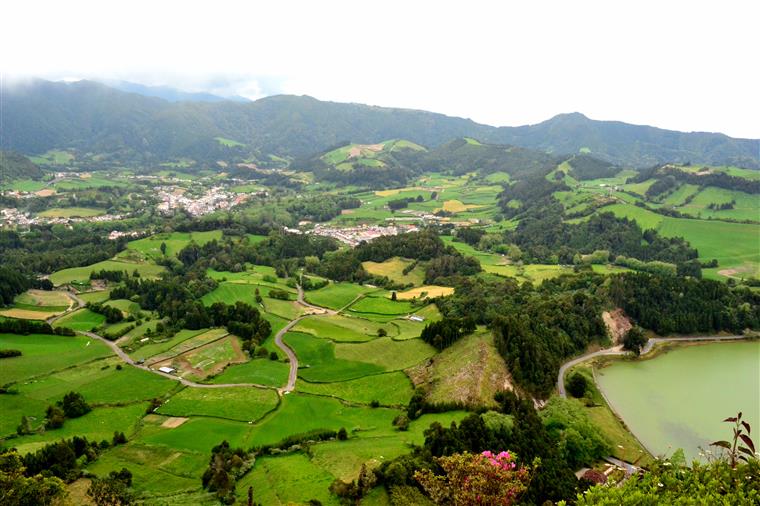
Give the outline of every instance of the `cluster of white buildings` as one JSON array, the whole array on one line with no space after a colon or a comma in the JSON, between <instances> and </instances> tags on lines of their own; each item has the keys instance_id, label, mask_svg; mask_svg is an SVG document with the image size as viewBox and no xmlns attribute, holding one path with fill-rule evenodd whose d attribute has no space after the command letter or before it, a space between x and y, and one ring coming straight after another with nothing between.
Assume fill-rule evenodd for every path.
<instances>
[{"instance_id":1,"label":"cluster of white buildings","mask_svg":"<svg viewBox=\"0 0 760 506\"><path fill-rule=\"evenodd\" d=\"M403 233L416 231L420 230L414 225L396 225L388 226L364 225L353 227L336 227L320 224L316 224L313 229L306 233L317 235L331 237L340 241L353 247L363 241L368 242L381 236L396 235Z\"/></svg>"},{"instance_id":2,"label":"cluster of white buildings","mask_svg":"<svg viewBox=\"0 0 760 506\"><path fill-rule=\"evenodd\" d=\"M173 187L157 187L157 195L161 202L157 207L158 211L163 214L169 214L177 209L184 209L193 216L199 216L207 214L220 209L229 209L245 201L249 196L245 194L234 194L226 191L221 187L216 186L210 189L205 193L198 197L187 196L185 188Z\"/></svg>"}]
</instances>

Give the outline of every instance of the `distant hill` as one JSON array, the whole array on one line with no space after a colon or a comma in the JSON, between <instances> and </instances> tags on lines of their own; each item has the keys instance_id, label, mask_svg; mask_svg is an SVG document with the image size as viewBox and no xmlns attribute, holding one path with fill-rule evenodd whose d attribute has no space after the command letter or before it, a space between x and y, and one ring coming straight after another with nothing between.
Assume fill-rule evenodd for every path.
<instances>
[{"instance_id":1,"label":"distant hill","mask_svg":"<svg viewBox=\"0 0 760 506\"><path fill-rule=\"evenodd\" d=\"M24 156L16 152L0 150L0 183L17 179L39 179L42 175L40 168Z\"/></svg>"},{"instance_id":2,"label":"distant hill","mask_svg":"<svg viewBox=\"0 0 760 506\"><path fill-rule=\"evenodd\" d=\"M250 101L244 97L237 96L227 97L201 92L190 92L167 86L147 86L142 84L125 81L111 80L105 80L101 83L124 92L139 94L144 96L160 98L170 102L190 101L203 102L218 102L228 100L243 102Z\"/></svg>"},{"instance_id":3,"label":"distant hill","mask_svg":"<svg viewBox=\"0 0 760 506\"><path fill-rule=\"evenodd\" d=\"M760 168L760 141L731 138L721 134L677 132L616 122L594 121L579 114L561 115L536 125L498 128L430 112L321 101L305 96L274 96L247 103L228 101L184 101L176 102L122 91L97 83L86 81L66 83L35 80L23 86L4 86L4 132L3 147L30 154L42 153L51 149L73 148L82 152L103 153L121 160L155 161L176 157L188 157L208 162L229 155L229 148L215 139L232 139L244 146L236 146L236 152L296 158L308 157L346 140L359 144L372 144L387 139L405 139L434 149L456 138L470 137L485 142L533 148L553 154L589 154L616 164L643 167L663 162L737 165L749 168Z\"/></svg>"}]
</instances>

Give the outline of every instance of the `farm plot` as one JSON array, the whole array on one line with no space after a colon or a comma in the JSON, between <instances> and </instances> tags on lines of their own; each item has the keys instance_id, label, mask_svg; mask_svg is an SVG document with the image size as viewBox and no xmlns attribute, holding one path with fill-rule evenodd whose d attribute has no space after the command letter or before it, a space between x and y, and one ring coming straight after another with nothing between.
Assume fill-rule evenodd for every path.
<instances>
[{"instance_id":1,"label":"farm plot","mask_svg":"<svg viewBox=\"0 0 760 506\"><path fill-rule=\"evenodd\" d=\"M318 290L307 292L305 295L306 300L315 305L332 309L338 309L342 308L350 303L358 297L376 290L377 289L351 283L330 283L329 285Z\"/></svg>"},{"instance_id":2,"label":"farm plot","mask_svg":"<svg viewBox=\"0 0 760 506\"><path fill-rule=\"evenodd\" d=\"M325 383L311 383L303 380L297 384L297 391L337 398L347 401L368 404L374 401L379 401L382 406L400 406L408 404L413 392L411 380L402 372L392 372L385 374L375 375L341 382Z\"/></svg>"},{"instance_id":3,"label":"farm plot","mask_svg":"<svg viewBox=\"0 0 760 506\"><path fill-rule=\"evenodd\" d=\"M161 250L161 243L165 244L166 248L166 256L176 256L179 251L192 242L202 246L212 240L219 240L223 237L221 230L213 230L215 231L197 232L177 232L157 234L149 237L129 242L127 247L132 250L137 251L150 258L159 258L164 256Z\"/></svg>"},{"instance_id":4,"label":"farm plot","mask_svg":"<svg viewBox=\"0 0 760 506\"><path fill-rule=\"evenodd\" d=\"M146 360L146 364L151 366L157 363L180 355L184 353L212 342L218 340L227 335L226 329L220 328L211 329L196 331L180 331L174 338L178 338L178 342L171 347L160 353L152 356Z\"/></svg>"},{"instance_id":5,"label":"farm plot","mask_svg":"<svg viewBox=\"0 0 760 506\"><path fill-rule=\"evenodd\" d=\"M441 297L453 294L454 292L454 288L434 285L426 285L401 292L397 292L397 300L405 300L431 298Z\"/></svg>"},{"instance_id":6,"label":"farm plot","mask_svg":"<svg viewBox=\"0 0 760 506\"><path fill-rule=\"evenodd\" d=\"M131 274L135 270L144 278L156 278L165 270L164 267L150 263L138 263L115 260L107 260L87 266L65 269L53 273L49 278L52 283L57 286L64 284L76 282L81 283L89 283L90 273L94 271L108 270L117 271L126 271Z\"/></svg>"},{"instance_id":7,"label":"farm plot","mask_svg":"<svg viewBox=\"0 0 760 506\"><path fill-rule=\"evenodd\" d=\"M393 301L389 298L384 296L368 296L360 299L351 305L348 309L349 313L367 317L374 315L395 317L412 313L415 307L408 302L402 301Z\"/></svg>"},{"instance_id":8,"label":"farm plot","mask_svg":"<svg viewBox=\"0 0 760 506\"><path fill-rule=\"evenodd\" d=\"M334 341L345 342L361 342L373 339L379 335L381 329L385 329L389 335L395 335L395 327L359 318L336 315L325 316L321 315L315 315L304 318L292 329L295 331L308 333L320 338L330 339Z\"/></svg>"},{"instance_id":9,"label":"farm plot","mask_svg":"<svg viewBox=\"0 0 760 506\"><path fill-rule=\"evenodd\" d=\"M242 351L239 339L235 336L227 336L205 345L200 346L173 357L158 361L151 359L151 368L171 367L177 370L177 374L181 377L189 379L201 380L213 375L217 374L230 364L241 363L247 361L247 355Z\"/></svg>"},{"instance_id":10,"label":"farm plot","mask_svg":"<svg viewBox=\"0 0 760 506\"><path fill-rule=\"evenodd\" d=\"M85 308L82 308L64 316L54 322L53 327L57 328L62 327L69 328L76 331L89 331L102 325L105 321L105 316Z\"/></svg>"},{"instance_id":11,"label":"farm plot","mask_svg":"<svg viewBox=\"0 0 760 506\"><path fill-rule=\"evenodd\" d=\"M317 430L337 430L342 427L359 435L370 437L392 431L392 420L401 412L396 409L359 407L348 405L338 400L304 394L294 393L283 397L280 407L274 412L259 423L254 425L250 435L250 446L276 443L291 435Z\"/></svg>"},{"instance_id":12,"label":"farm plot","mask_svg":"<svg viewBox=\"0 0 760 506\"><path fill-rule=\"evenodd\" d=\"M279 387L287 383L289 371L289 364L285 362L270 360L269 358L251 359L244 363L230 365L221 373L213 377L211 382L219 384L238 383L250 383L268 386Z\"/></svg>"},{"instance_id":13,"label":"farm plot","mask_svg":"<svg viewBox=\"0 0 760 506\"><path fill-rule=\"evenodd\" d=\"M316 338L310 335L297 332L289 332L284 337L285 344L293 348L299 360L299 376L308 381L317 382L324 382L341 381L384 372L382 367L362 361L361 358L352 360L340 359L336 357L336 346L332 341ZM359 346L357 343L345 346Z\"/></svg>"},{"instance_id":14,"label":"farm plot","mask_svg":"<svg viewBox=\"0 0 760 506\"><path fill-rule=\"evenodd\" d=\"M425 276L424 268L420 265L415 266L412 270L405 274L404 269L409 267L415 262L412 260L404 259L399 257L395 257L382 262L376 262L366 261L361 263L366 271L375 276L384 276L396 283L419 285L423 283Z\"/></svg>"},{"instance_id":15,"label":"farm plot","mask_svg":"<svg viewBox=\"0 0 760 506\"><path fill-rule=\"evenodd\" d=\"M419 339L412 339L397 341L388 336L364 343L348 344L340 343L335 345L335 356L338 360L353 361L359 361L379 367L387 371L401 370L413 366L434 355L436 349Z\"/></svg>"},{"instance_id":16,"label":"farm plot","mask_svg":"<svg viewBox=\"0 0 760 506\"><path fill-rule=\"evenodd\" d=\"M77 364L108 356L112 353L105 344L83 336L65 336L34 334L24 336L13 334L0 334L0 348L21 350L22 356L3 359L0 369L0 384L18 382L36 376L67 368Z\"/></svg>"},{"instance_id":17,"label":"farm plot","mask_svg":"<svg viewBox=\"0 0 760 506\"><path fill-rule=\"evenodd\" d=\"M216 388L212 389L200 388L186 388L173 396L157 409L157 413L177 417L201 416L221 418L246 422L256 421L278 406L278 395L274 390L245 387L235 387L233 388Z\"/></svg>"},{"instance_id":18,"label":"farm plot","mask_svg":"<svg viewBox=\"0 0 760 506\"><path fill-rule=\"evenodd\" d=\"M93 208L75 207L69 207L67 208L51 208L37 214L41 217L64 218L82 218L87 217L100 216L105 214L105 210Z\"/></svg>"}]
</instances>

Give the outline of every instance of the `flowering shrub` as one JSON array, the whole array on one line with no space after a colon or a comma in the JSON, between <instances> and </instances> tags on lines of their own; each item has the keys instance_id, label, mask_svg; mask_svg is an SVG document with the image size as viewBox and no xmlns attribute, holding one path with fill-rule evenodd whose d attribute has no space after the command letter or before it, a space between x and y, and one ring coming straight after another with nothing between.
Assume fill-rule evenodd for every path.
<instances>
[{"instance_id":1,"label":"flowering shrub","mask_svg":"<svg viewBox=\"0 0 760 506\"><path fill-rule=\"evenodd\" d=\"M444 475L437 475L429 470L415 472L415 478L421 485L435 504L450 504L455 506L476 505L499 505L506 506L515 504L526 489L531 478L531 468L515 465L515 455L505 451L496 454L488 451L474 455L467 452L434 459L444 471Z\"/></svg>"}]
</instances>

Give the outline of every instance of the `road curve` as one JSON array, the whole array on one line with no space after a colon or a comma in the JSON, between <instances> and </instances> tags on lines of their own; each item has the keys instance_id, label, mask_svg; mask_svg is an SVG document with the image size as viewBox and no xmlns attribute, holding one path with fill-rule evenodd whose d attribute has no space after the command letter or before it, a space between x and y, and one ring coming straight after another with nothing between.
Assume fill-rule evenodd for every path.
<instances>
[{"instance_id":1,"label":"road curve","mask_svg":"<svg viewBox=\"0 0 760 506\"><path fill-rule=\"evenodd\" d=\"M566 393L564 379L567 370L581 363L593 358L601 356L622 355L631 353L622 349L622 344L614 347L608 348L585 354L565 362L560 368L557 381L557 391L561 397L566 398ZM640 355L643 356L651 352L655 345L667 342L684 342L707 341L723 341L747 339L747 336L739 335L731 335L727 336L690 336L655 338L650 338L642 349Z\"/></svg>"},{"instance_id":2,"label":"road curve","mask_svg":"<svg viewBox=\"0 0 760 506\"><path fill-rule=\"evenodd\" d=\"M283 387L279 388L278 391L281 394L290 392L294 390L298 371L298 360L294 351L286 344L282 341L282 337L306 315L294 319L290 322L276 334L274 341L276 346L284 352L288 358L290 366L289 374L287 384Z\"/></svg>"}]
</instances>

